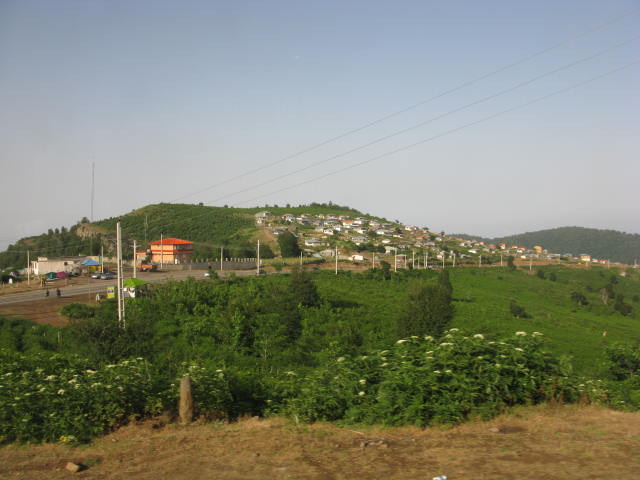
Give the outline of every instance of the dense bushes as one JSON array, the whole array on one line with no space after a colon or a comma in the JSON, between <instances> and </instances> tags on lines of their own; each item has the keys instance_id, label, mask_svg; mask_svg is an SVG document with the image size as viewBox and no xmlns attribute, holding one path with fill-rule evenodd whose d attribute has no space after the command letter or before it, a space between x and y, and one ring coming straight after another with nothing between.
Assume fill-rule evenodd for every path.
<instances>
[{"instance_id":1,"label":"dense bushes","mask_svg":"<svg viewBox=\"0 0 640 480\"><path fill-rule=\"evenodd\" d=\"M146 363L141 359L125 360L116 364L108 364L94 370L87 360L79 357L65 357L47 354L18 354L0 350L0 438L5 441L60 441L64 442L85 441L125 421L133 414L143 415L157 412L160 405L158 397L154 394Z\"/></svg>"},{"instance_id":2,"label":"dense bushes","mask_svg":"<svg viewBox=\"0 0 640 480\"><path fill-rule=\"evenodd\" d=\"M61 329L15 320L0 320L0 346L8 350L0 355L0 436L5 440L85 440L125 422L130 418L176 408L179 378L188 372L192 377L198 417L231 419L243 415L281 414L306 421L320 420L417 425L460 421L469 417L490 417L509 405L545 401L602 401L621 407L640 408L637 347L611 347L608 353L607 377L600 381L575 377L567 361L558 361L543 349L540 335L517 334L502 341L506 334L533 322L510 315L503 305L512 295L488 268L461 280L462 273L452 272L455 290L447 277L428 270L392 272L379 269L363 274L297 271L284 275L171 282L154 286L152 297L126 300L126 329L119 329L113 300L96 306L65 306L71 327ZM493 282L501 295L490 315L502 315L503 333L486 334L494 323L469 323L467 328L484 332L466 335L454 329L446 330L453 302L457 312L465 309L480 317L487 308L469 286L474 282ZM564 285L561 277L557 294L572 310L571 292L587 290L585 284ZM584 311L597 307L622 323L630 320L613 314L613 305L598 304L594 290ZM544 319L534 298L520 295L540 323ZM530 275L503 271L498 273L529 282ZM397 342L397 331L403 321L408 335ZM616 287L631 296L626 279L621 279ZM578 327L571 338L585 338ZM553 330L554 321L544 324ZM611 324L608 343L615 327Z\"/></svg>"},{"instance_id":3,"label":"dense bushes","mask_svg":"<svg viewBox=\"0 0 640 480\"><path fill-rule=\"evenodd\" d=\"M396 425L458 422L470 416L491 417L508 405L537 403L552 395L559 396L562 389L569 398L578 386L563 375L557 361L542 349L541 334L528 335L524 332L518 332L509 341L488 341L481 333L468 336L452 328L443 338L413 336L399 341L389 349L355 357L340 356L306 374L290 371L279 376L275 397L271 399L271 410L307 421L322 420L339 420Z\"/></svg>"}]
</instances>

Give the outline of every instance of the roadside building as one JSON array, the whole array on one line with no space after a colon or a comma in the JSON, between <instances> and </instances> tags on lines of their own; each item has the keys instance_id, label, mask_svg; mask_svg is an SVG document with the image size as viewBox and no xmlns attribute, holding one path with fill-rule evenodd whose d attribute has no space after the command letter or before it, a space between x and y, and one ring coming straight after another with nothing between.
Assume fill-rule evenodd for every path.
<instances>
[{"instance_id":1,"label":"roadside building","mask_svg":"<svg viewBox=\"0 0 640 480\"><path fill-rule=\"evenodd\" d=\"M194 242L175 238L165 238L165 239L149 243L150 248L145 252L136 252L139 259L141 254L146 257L150 263L179 264L190 263L194 252L193 247Z\"/></svg>"},{"instance_id":2,"label":"roadside building","mask_svg":"<svg viewBox=\"0 0 640 480\"><path fill-rule=\"evenodd\" d=\"M37 260L31 262L32 271L34 275L43 275L50 272L56 272L74 273L78 272L81 268L76 264L86 257L70 256L67 257L57 257L53 258L43 257L38 257Z\"/></svg>"}]
</instances>

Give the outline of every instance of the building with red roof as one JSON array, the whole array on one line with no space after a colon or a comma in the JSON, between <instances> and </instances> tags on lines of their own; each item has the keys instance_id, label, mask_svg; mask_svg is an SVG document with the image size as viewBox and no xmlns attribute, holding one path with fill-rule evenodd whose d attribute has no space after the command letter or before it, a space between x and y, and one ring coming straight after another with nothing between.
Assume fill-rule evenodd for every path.
<instances>
[{"instance_id":1,"label":"building with red roof","mask_svg":"<svg viewBox=\"0 0 640 480\"><path fill-rule=\"evenodd\" d=\"M141 251L137 252L137 257L151 263L164 264L177 264L190 263L194 252L193 248L194 242L175 238L165 238L161 240L150 242L147 251Z\"/></svg>"}]
</instances>

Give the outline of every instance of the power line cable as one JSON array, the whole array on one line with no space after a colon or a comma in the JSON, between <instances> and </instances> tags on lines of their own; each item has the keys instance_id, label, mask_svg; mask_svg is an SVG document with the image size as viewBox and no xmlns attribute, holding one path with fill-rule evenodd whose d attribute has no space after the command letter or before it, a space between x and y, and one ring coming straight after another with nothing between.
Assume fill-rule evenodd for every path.
<instances>
[{"instance_id":1,"label":"power line cable","mask_svg":"<svg viewBox=\"0 0 640 480\"><path fill-rule=\"evenodd\" d=\"M639 11L640 7L631 10L606 22L564 40L558 43L529 55L511 63L431 97L399 110L356 128L271 163L257 168L218 183L196 192L175 199L175 201L195 195L273 166L312 151L325 145L404 113L449 94L457 91L537 57L561 47L580 38L604 29ZM389 138L414 129L461 110L504 94L544 77L561 70L603 54L612 49L617 48L638 38L638 36L585 58L581 59L505 90L445 113L441 115L360 146L316 163L254 186L252 188L276 181L315 166L346 155L380 142ZM213 202L236 194L243 193L250 189L244 189L211 201ZM36 253L57 247L44 247L46 248L31 251ZM186 221L182 219L163 226L169 226ZM22 251L11 250L14 252L26 253L26 250Z\"/></svg>"},{"instance_id":2,"label":"power line cable","mask_svg":"<svg viewBox=\"0 0 640 480\"><path fill-rule=\"evenodd\" d=\"M415 147L443 137L475 125L486 122L500 116L526 107L560 94L567 92L607 76L618 72L640 63L640 59L635 61L573 85L563 88L521 104L501 111L483 118L446 131L428 138L419 141L384 153L342 168L327 173L298 183L287 187L251 198L234 204L235 205L251 202L257 199L272 195L314 182L319 180L372 162L410 149Z\"/></svg>"},{"instance_id":3,"label":"power line cable","mask_svg":"<svg viewBox=\"0 0 640 480\"><path fill-rule=\"evenodd\" d=\"M235 206L243 204L271 195L279 193L334 175L371 162L403 151L456 132L474 125L485 122L497 117L528 106L546 99L577 88L624 69L636 64L638 60L619 68L615 69L589 79L555 91L525 103L518 105L483 118L479 120L466 124L422 140L393 150L373 157L368 159L298 183L266 194L259 195L243 201L237 202L233 205ZM169 223L163 225L165 228L169 226L196 219L209 214L211 212L206 213L185 218ZM638 37L635 37L622 43L629 43ZM602 53L594 54L594 56Z\"/></svg>"},{"instance_id":4,"label":"power line cable","mask_svg":"<svg viewBox=\"0 0 640 480\"><path fill-rule=\"evenodd\" d=\"M353 148L349 150L332 156L319 161L313 162L308 165L242 189L219 197L206 203L211 204L238 194L247 192L263 186L288 177L350 154L410 131L416 129L453 114L509 93L549 76L595 58L634 41L640 38L640 35L637 36L580 59L574 61L552 70L546 72L542 74L495 93L453 109L424 121L383 136L369 142Z\"/></svg>"},{"instance_id":5,"label":"power line cable","mask_svg":"<svg viewBox=\"0 0 640 480\"><path fill-rule=\"evenodd\" d=\"M626 65L556 91L550 93L527 102L455 128L413 143L370 158L365 160L289 186L233 204L238 205L250 202L260 198L283 192L363 165L401 152L448 135L477 124L485 122L497 117L528 106L557 95L574 89L635 65L638 61ZM600 55L620 46L636 40L640 35L626 41L548 72L498 93L446 113L436 118L440 118L453 112L498 96L556 72ZM200 215L184 218L161 226L166 227L188 221L210 214L210 211ZM29 249L32 253L44 252L55 249L55 246L38 249ZM207 242L197 242L217 247L225 245L213 245ZM26 253L26 251L11 250L12 253ZM402 131L406 131L417 127L413 126ZM306 170L312 166L308 166L298 171ZM277 179L283 178L291 174L286 174ZM324 163L328 160L324 160L316 164ZM418 125L432 121L432 119ZM64 248L74 247L69 245Z\"/></svg>"},{"instance_id":6,"label":"power line cable","mask_svg":"<svg viewBox=\"0 0 640 480\"><path fill-rule=\"evenodd\" d=\"M560 42L526 56L514 62L508 64L447 90L369 122L306 148L270 163L260 166L214 184L202 189L182 196L171 201L175 202L199 194L253 174L295 158L353 134L412 110L440 98L455 92L522 64L537 57L552 51L581 38L605 29L629 16L640 11L640 6L608 21L565 39Z\"/></svg>"}]
</instances>

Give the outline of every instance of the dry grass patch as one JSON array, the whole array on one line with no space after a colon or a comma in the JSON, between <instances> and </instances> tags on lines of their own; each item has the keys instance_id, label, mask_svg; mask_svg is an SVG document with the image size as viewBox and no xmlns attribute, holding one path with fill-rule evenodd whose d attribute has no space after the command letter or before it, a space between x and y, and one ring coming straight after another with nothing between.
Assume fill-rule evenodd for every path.
<instances>
[{"instance_id":1,"label":"dry grass patch","mask_svg":"<svg viewBox=\"0 0 640 480\"><path fill-rule=\"evenodd\" d=\"M170 425L159 428L155 421L125 427L86 446L70 447L55 445L29 446L6 446L0 449L0 478L48 479L67 479L70 475L94 479L183 479L206 478L235 479L396 479L431 478L444 473L450 479L589 479L633 479L640 470L640 413L623 413L597 407L545 407L520 408L488 422L472 422L449 428L404 428L340 427L328 424L294 425L286 419L244 419L236 423L182 426ZM75 474L65 471L65 465L70 461L88 466L85 470Z\"/></svg>"}]
</instances>

